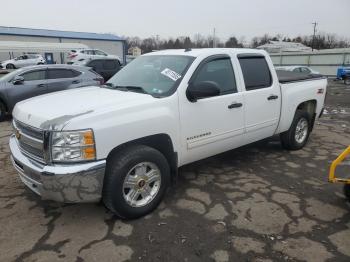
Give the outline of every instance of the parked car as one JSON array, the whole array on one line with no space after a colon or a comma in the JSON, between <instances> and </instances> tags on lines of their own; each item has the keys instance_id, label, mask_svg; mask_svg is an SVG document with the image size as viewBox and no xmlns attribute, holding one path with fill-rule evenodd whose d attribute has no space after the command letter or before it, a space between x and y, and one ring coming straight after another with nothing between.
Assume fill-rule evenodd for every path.
<instances>
[{"instance_id":1,"label":"parked car","mask_svg":"<svg viewBox=\"0 0 350 262\"><path fill-rule=\"evenodd\" d=\"M304 147L316 121L322 113L328 80L320 75L309 75L294 73L279 79L268 54L264 50L242 49L215 49L167 50L150 53L139 57L112 77L103 88L95 87L67 91L35 98L18 103L13 112L14 133L9 142L14 166L23 182L44 199L67 202L93 202L102 200L111 211L124 218L135 218L151 212L161 201L170 183L176 179L177 170L180 166L278 134L280 134L283 147L290 150L296 150Z\"/></svg>"},{"instance_id":2,"label":"parked car","mask_svg":"<svg viewBox=\"0 0 350 262\"><path fill-rule=\"evenodd\" d=\"M349 85L350 85L350 67L339 67L337 70L337 79L340 80L344 80L344 84Z\"/></svg>"},{"instance_id":3,"label":"parked car","mask_svg":"<svg viewBox=\"0 0 350 262\"><path fill-rule=\"evenodd\" d=\"M96 72L103 77L105 81L107 81L120 70L122 66L121 65L119 60L114 58L96 58L98 59L85 60L81 62L75 62L74 65L78 65L90 67L91 68Z\"/></svg>"},{"instance_id":4,"label":"parked car","mask_svg":"<svg viewBox=\"0 0 350 262\"><path fill-rule=\"evenodd\" d=\"M40 65L38 66L33 66L15 70L0 78L0 120L4 119L4 118L7 113L11 113L16 103L23 100L36 96L44 94L68 89L72 89L85 86L98 85L102 84L104 82L102 77L90 69L85 67L61 65Z\"/></svg>"},{"instance_id":5,"label":"parked car","mask_svg":"<svg viewBox=\"0 0 350 262\"><path fill-rule=\"evenodd\" d=\"M279 70L281 70L294 72L308 74L321 74L317 71L316 71L309 67L305 66L279 66L274 69Z\"/></svg>"},{"instance_id":6,"label":"parked car","mask_svg":"<svg viewBox=\"0 0 350 262\"><path fill-rule=\"evenodd\" d=\"M23 67L28 66L37 65L41 65L46 63L46 61L41 54L25 54L10 60L2 61L0 64L0 68L9 69L14 69Z\"/></svg>"},{"instance_id":7,"label":"parked car","mask_svg":"<svg viewBox=\"0 0 350 262\"><path fill-rule=\"evenodd\" d=\"M118 59L120 62L120 58L118 56L107 54L106 52L96 49L85 49L81 50L71 50L71 51L68 56L68 60L67 64L73 64L76 62L81 62L86 61L90 59L103 58L109 58Z\"/></svg>"}]
</instances>

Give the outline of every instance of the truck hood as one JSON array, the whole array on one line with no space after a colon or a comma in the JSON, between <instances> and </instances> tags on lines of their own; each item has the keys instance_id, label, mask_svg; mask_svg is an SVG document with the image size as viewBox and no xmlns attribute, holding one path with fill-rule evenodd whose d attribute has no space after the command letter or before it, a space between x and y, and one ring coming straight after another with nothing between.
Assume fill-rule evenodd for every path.
<instances>
[{"instance_id":1,"label":"truck hood","mask_svg":"<svg viewBox=\"0 0 350 262\"><path fill-rule=\"evenodd\" d=\"M156 99L150 95L105 88L95 87L91 87L79 88L72 90L63 91L44 95L33 98L17 103L13 111L13 118L32 127L48 130L62 130L68 123L74 119L103 110L108 111L116 111L119 109L123 109L154 101Z\"/></svg>"}]
</instances>

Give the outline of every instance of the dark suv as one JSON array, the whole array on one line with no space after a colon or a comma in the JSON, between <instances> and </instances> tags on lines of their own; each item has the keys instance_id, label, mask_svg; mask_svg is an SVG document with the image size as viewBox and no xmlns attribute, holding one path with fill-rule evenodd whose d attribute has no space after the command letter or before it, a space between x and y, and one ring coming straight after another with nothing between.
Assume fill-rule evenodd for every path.
<instances>
[{"instance_id":1,"label":"dark suv","mask_svg":"<svg viewBox=\"0 0 350 262\"><path fill-rule=\"evenodd\" d=\"M82 65L92 68L93 70L103 77L105 81L107 81L115 74L120 70L122 66L121 65L119 60L118 59L104 58L99 58L95 59L91 59L83 63Z\"/></svg>"},{"instance_id":2,"label":"dark suv","mask_svg":"<svg viewBox=\"0 0 350 262\"><path fill-rule=\"evenodd\" d=\"M0 78L0 121L3 119L6 113L11 113L16 103L23 100L36 96L44 94L58 91L86 86L97 85L103 84L104 82L103 78L91 69L86 67L79 66L57 65L40 65L38 66L31 66L22 68L14 71Z\"/></svg>"}]
</instances>

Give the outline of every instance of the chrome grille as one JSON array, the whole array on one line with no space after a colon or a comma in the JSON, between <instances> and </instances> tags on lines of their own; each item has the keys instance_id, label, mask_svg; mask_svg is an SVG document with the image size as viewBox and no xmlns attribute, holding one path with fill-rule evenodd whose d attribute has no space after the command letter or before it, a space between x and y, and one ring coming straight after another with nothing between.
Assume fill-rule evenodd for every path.
<instances>
[{"instance_id":1,"label":"chrome grille","mask_svg":"<svg viewBox=\"0 0 350 262\"><path fill-rule=\"evenodd\" d=\"M44 142L44 131L24 124L16 120L13 121L14 130L19 146L23 154L27 155L27 156L40 162L45 163Z\"/></svg>"}]
</instances>

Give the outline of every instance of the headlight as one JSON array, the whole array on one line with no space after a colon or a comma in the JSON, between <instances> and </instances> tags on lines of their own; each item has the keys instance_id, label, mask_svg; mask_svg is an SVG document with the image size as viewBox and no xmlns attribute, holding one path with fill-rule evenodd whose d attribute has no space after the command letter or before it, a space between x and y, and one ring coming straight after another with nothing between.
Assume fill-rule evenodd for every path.
<instances>
[{"instance_id":1,"label":"headlight","mask_svg":"<svg viewBox=\"0 0 350 262\"><path fill-rule=\"evenodd\" d=\"M82 131L71 131L53 132L51 138L51 154L53 162L73 162L96 160L96 153L95 146L94 135L92 130L84 130Z\"/></svg>"}]
</instances>

